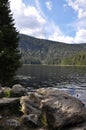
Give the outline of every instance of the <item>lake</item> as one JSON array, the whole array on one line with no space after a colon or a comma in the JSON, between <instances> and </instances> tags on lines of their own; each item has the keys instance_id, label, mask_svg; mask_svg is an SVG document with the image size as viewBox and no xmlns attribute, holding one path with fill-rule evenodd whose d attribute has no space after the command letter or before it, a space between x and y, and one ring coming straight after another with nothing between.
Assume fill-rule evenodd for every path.
<instances>
[{"instance_id":1,"label":"lake","mask_svg":"<svg viewBox=\"0 0 86 130\"><path fill-rule=\"evenodd\" d=\"M23 81L26 82L27 82L27 86L30 87L36 88L45 87L52 87L57 88L61 90L63 90L78 98L84 102L86 105L86 67L84 66L85 67L77 66L57 66L41 65L25 65L20 69L18 70L17 74L19 77L23 77Z\"/></svg>"}]
</instances>

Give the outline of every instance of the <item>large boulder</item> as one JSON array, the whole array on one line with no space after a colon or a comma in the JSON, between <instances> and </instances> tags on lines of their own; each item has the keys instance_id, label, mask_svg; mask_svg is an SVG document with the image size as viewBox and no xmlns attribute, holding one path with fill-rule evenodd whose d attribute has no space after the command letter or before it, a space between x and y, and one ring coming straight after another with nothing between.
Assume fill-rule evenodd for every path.
<instances>
[{"instance_id":1,"label":"large boulder","mask_svg":"<svg viewBox=\"0 0 86 130\"><path fill-rule=\"evenodd\" d=\"M19 84L16 84L12 86L12 94L14 97L18 97L23 96L26 94L26 90L23 86Z\"/></svg>"},{"instance_id":2,"label":"large boulder","mask_svg":"<svg viewBox=\"0 0 86 130\"><path fill-rule=\"evenodd\" d=\"M27 96L25 96L20 99L20 103L22 107L21 109L23 113L29 115L29 114L33 114L36 115L36 119L39 119L37 120L45 125L47 125L52 128L62 128L62 127L70 125L70 126L74 124L74 125L79 123L85 120L86 120L86 109L83 103L74 97L62 91L55 89L47 89L41 88L43 89L39 89L35 92L31 93Z\"/></svg>"}]
</instances>

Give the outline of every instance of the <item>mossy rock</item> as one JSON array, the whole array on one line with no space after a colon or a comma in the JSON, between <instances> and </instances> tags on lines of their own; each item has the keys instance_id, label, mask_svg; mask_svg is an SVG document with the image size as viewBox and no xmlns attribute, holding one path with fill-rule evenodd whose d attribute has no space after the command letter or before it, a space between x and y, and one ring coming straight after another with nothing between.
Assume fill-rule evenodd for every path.
<instances>
[{"instance_id":1,"label":"mossy rock","mask_svg":"<svg viewBox=\"0 0 86 130\"><path fill-rule=\"evenodd\" d=\"M11 93L12 89L10 88L5 87L4 89L3 87L3 97L11 98L9 97L11 97Z\"/></svg>"}]
</instances>

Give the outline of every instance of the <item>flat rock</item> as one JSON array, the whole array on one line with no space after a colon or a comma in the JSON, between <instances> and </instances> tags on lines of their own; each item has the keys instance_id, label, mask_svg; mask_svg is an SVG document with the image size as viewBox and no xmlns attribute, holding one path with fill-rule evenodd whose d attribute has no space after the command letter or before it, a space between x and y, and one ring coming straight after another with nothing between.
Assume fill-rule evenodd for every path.
<instances>
[{"instance_id":1,"label":"flat rock","mask_svg":"<svg viewBox=\"0 0 86 130\"><path fill-rule=\"evenodd\" d=\"M1 98L0 101L0 113L3 117L15 115L18 116L16 115L20 114L19 108L20 104L20 99L18 98Z\"/></svg>"},{"instance_id":2,"label":"flat rock","mask_svg":"<svg viewBox=\"0 0 86 130\"><path fill-rule=\"evenodd\" d=\"M19 103L20 99L18 98L1 98L0 101L0 107L10 105L14 104L12 105L14 105L18 103Z\"/></svg>"}]
</instances>

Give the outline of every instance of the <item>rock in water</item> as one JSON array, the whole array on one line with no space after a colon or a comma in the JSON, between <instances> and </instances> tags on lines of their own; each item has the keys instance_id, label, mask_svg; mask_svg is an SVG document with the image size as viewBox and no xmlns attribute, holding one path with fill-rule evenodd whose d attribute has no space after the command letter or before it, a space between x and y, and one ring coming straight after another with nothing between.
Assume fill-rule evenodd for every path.
<instances>
[{"instance_id":1,"label":"rock in water","mask_svg":"<svg viewBox=\"0 0 86 130\"><path fill-rule=\"evenodd\" d=\"M54 128L58 128L70 125L76 124L85 120L86 120L86 109L83 103L74 97L62 91L55 89L51 88L47 89L44 88L40 89L39 89L35 92L31 93L27 96L22 97L20 101L22 108L23 113L26 114L33 114L37 115L39 121L42 121L40 122L46 124L50 127Z\"/></svg>"}]
</instances>

